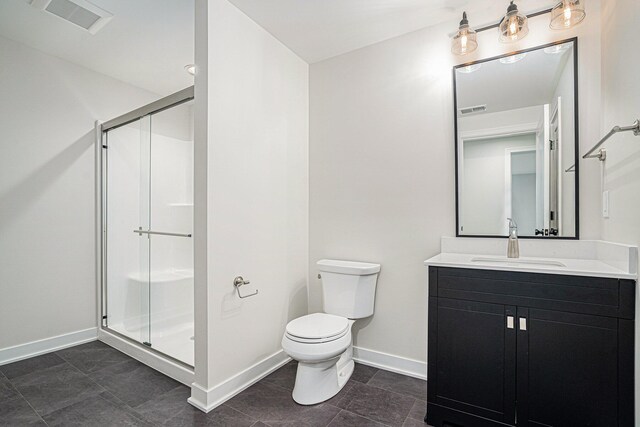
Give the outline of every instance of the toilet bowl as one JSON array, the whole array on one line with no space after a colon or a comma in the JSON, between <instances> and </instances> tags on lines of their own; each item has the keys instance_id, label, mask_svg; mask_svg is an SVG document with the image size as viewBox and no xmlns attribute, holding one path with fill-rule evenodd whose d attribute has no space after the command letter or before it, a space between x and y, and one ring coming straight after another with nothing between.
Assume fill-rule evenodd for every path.
<instances>
[{"instance_id":1,"label":"toilet bowl","mask_svg":"<svg viewBox=\"0 0 640 427\"><path fill-rule=\"evenodd\" d=\"M354 369L351 328L357 319L367 317L373 314L375 290L380 265L347 261L322 260L317 263L322 276L325 313L312 313L288 322L282 341L283 350L291 357L298 361L295 385L292 395L296 402L303 405L311 405L325 401L336 395L348 381Z\"/></svg>"}]
</instances>

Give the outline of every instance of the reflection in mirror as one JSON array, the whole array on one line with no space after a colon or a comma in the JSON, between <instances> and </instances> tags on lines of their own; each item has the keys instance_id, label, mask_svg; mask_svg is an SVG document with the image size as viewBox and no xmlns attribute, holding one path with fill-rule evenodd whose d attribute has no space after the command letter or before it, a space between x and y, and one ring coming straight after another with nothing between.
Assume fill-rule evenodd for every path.
<instances>
[{"instance_id":1,"label":"reflection in mirror","mask_svg":"<svg viewBox=\"0 0 640 427\"><path fill-rule=\"evenodd\" d=\"M577 72L576 39L503 57L455 67L457 175L457 236L508 236L508 218L513 218L518 225L518 235L528 237L553 237L578 238L577 203L577 157L576 76Z\"/></svg>"}]
</instances>

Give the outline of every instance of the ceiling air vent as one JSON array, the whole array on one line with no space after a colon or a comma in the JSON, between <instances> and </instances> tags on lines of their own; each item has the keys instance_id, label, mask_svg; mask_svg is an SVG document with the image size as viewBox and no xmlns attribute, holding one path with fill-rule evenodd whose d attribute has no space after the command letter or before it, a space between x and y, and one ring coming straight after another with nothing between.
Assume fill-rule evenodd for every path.
<instances>
[{"instance_id":1,"label":"ceiling air vent","mask_svg":"<svg viewBox=\"0 0 640 427\"><path fill-rule=\"evenodd\" d=\"M112 14L85 0L30 0L30 3L34 8L48 12L76 25L88 31L89 33L94 34L106 25L113 16Z\"/></svg>"},{"instance_id":2,"label":"ceiling air vent","mask_svg":"<svg viewBox=\"0 0 640 427\"><path fill-rule=\"evenodd\" d=\"M460 109L460 113L461 115L465 115L484 112L488 109L487 108L486 103L485 105L481 105L477 106L462 108Z\"/></svg>"}]
</instances>

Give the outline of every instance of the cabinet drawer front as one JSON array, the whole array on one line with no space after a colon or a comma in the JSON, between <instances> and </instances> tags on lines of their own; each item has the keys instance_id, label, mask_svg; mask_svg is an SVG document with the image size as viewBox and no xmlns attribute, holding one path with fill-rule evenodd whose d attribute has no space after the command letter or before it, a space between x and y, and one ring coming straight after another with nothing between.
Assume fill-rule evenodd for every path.
<instances>
[{"instance_id":1,"label":"cabinet drawer front","mask_svg":"<svg viewBox=\"0 0 640 427\"><path fill-rule=\"evenodd\" d=\"M445 268L438 268L437 276L437 296L447 298L478 301L496 304L505 304L613 317L633 318L633 308L626 304L621 304L621 295L619 281L615 279L498 271Z\"/></svg>"}]
</instances>

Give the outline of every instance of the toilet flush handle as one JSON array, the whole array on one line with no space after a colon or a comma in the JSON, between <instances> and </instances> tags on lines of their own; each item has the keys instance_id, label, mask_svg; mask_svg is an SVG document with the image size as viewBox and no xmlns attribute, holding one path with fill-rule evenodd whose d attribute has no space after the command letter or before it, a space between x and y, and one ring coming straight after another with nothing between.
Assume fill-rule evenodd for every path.
<instances>
[{"instance_id":1,"label":"toilet flush handle","mask_svg":"<svg viewBox=\"0 0 640 427\"><path fill-rule=\"evenodd\" d=\"M237 292L238 296L242 299L250 297L258 294L258 290L257 289L254 293L243 296L241 294L239 288L244 285L250 284L250 281L247 280L245 281L242 276L237 276L234 280L233 284Z\"/></svg>"}]
</instances>

